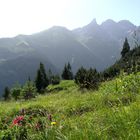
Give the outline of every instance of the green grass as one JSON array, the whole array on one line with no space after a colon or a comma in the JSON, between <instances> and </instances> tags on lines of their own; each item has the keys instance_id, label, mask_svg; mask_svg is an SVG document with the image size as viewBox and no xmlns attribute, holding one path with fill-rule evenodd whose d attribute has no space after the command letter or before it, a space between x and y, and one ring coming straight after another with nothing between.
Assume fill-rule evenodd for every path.
<instances>
[{"instance_id":1,"label":"green grass","mask_svg":"<svg viewBox=\"0 0 140 140\"><path fill-rule=\"evenodd\" d=\"M53 86L51 85L49 86L45 95L41 95L34 99L29 101L22 101L0 102L0 139L7 140L12 139L45 140L43 139L56 140L95 140L99 139L106 140L110 139L117 140L125 140L140 139L140 73L132 74L128 76L120 76L120 77L108 82L102 83L98 91L93 91L81 90L75 85L74 81L63 81L58 85ZM20 110L24 108L25 110L25 123L22 124L22 126L11 126L12 122L15 117L20 115ZM50 121L48 119L48 114L52 114L53 120L58 124L52 126ZM36 128L36 124L40 124L40 128ZM32 116L31 120L28 119Z\"/></svg>"}]
</instances>

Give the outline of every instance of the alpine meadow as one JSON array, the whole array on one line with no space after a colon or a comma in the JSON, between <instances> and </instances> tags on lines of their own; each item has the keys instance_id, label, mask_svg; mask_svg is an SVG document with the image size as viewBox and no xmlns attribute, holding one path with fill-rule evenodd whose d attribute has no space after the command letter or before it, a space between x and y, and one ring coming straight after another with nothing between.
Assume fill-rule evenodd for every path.
<instances>
[{"instance_id":1,"label":"alpine meadow","mask_svg":"<svg viewBox=\"0 0 140 140\"><path fill-rule=\"evenodd\" d=\"M1 19L0 32L0 140L140 140L140 23L139 8L140 2L137 0L130 1L112 0L58 0L60 1L52 0L19 0L6 1L0 0L0 15Z\"/></svg>"}]
</instances>

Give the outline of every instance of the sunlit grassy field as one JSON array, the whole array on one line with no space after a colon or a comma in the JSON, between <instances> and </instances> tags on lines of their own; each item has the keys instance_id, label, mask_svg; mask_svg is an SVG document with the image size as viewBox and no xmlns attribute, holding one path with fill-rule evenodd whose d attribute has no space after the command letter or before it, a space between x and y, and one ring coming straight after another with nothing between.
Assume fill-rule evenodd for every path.
<instances>
[{"instance_id":1,"label":"sunlit grassy field","mask_svg":"<svg viewBox=\"0 0 140 140\"><path fill-rule=\"evenodd\" d=\"M97 91L89 91L85 89L80 90L74 82L75 81L63 81L58 85L54 86L50 85L46 91L46 95L40 95L36 98L28 101L20 101L0 102L0 139L5 140L20 140L24 139L31 140L95 140L100 139L104 140L113 139L113 140L124 139L130 140L135 139L140 139L140 73L132 74L128 76L122 75L114 80L102 83ZM15 118L19 116L24 116L20 124L13 123ZM49 118L51 115L51 119Z\"/></svg>"}]
</instances>

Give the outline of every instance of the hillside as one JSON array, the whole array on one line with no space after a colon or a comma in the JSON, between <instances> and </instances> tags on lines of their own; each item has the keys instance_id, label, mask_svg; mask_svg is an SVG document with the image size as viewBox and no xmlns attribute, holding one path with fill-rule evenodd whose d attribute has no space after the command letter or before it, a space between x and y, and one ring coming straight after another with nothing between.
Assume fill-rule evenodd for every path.
<instances>
[{"instance_id":1,"label":"hillside","mask_svg":"<svg viewBox=\"0 0 140 140\"><path fill-rule=\"evenodd\" d=\"M54 74L60 71L51 63L50 63L49 59L46 58L48 57L41 56L41 54L40 54L36 52L22 56L18 57L18 59L7 60L2 66L0 70L0 79L1 77L0 84L0 96L3 92L2 88L4 88L7 84L10 87L16 84L16 82L23 84L24 84L26 80L30 77L33 81L35 78L35 76L40 63L41 62L45 64L45 68L50 68Z\"/></svg>"},{"instance_id":2,"label":"hillside","mask_svg":"<svg viewBox=\"0 0 140 140\"><path fill-rule=\"evenodd\" d=\"M138 71L140 71L140 46L139 46L137 47L136 47L128 52L126 54L124 57L122 57L111 66L109 67L105 70L104 70L102 74L103 74L105 79L112 78L120 74L122 70L123 71L127 73L130 73Z\"/></svg>"},{"instance_id":3,"label":"hillside","mask_svg":"<svg viewBox=\"0 0 140 140\"><path fill-rule=\"evenodd\" d=\"M105 82L101 84L98 91L93 91L81 90L77 87L73 81L63 81L58 85L54 86L50 85L47 90L46 95L41 95L34 99L30 101L22 101L0 102L0 139L7 140L17 138L17 139L40 140L48 139L51 140L74 140L76 139L81 140L85 139L89 140L104 139L139 139L140 135L140 113L140 107L139 103L140 99L140 73L135 74L127 75L121 75L117 78L111 81ZM18 115L23 122L19 125L16 124L16 120L14 120Z\"/></svg>"}]
</instances>

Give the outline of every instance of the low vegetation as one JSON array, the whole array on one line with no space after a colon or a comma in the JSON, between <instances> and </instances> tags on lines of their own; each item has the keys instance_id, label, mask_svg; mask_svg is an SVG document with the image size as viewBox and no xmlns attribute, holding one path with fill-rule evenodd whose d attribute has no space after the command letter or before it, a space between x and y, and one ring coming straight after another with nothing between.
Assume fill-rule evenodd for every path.
<instances>
[{"instance_id":1,"label":"low vegetation","mask_svg":"<svg viewBox=\"0 0 140 140\"><path fill-rule=\"evenodd\" d=\"M127 38L124 43L123 48L121 53L122 57L113 65L108 68L103 72L102 72L101 76L102 75L103 80L106 80L111 79L119 75L121 75L119 74L123 71L122 70L126 73L129 74L133 72L137 72L140 71L140 46L135 47L134 49L130 50L130 47L127 41Z\"/></svg>"},{"instance_id":2,"label":"low vegetation","mask_svg":"<svg viewBox=\"0 0 140 140\"><path fill-rule=\"evenodd\" d=\"M134 73L136 74L124 75L123 74L111 81L105 82L100 85L98 90L96 91L80 89L75 83L74 81L69 80L65 81L61 81L60 85L49 85L47 89L46 95L39 95L38 97L31 100L24 101L18 101L0 102L0 139L5 140L14 140L12 139L23 140L25 139L30 140L45 140L43 139L58 140L60 139L65 140L74 140L76 139L81 140L86 139L90 140L99 139L128 139L139 139L140 135L140 107L139 103L140 97L140 73Z\"/></svg>"}]
</instances>

